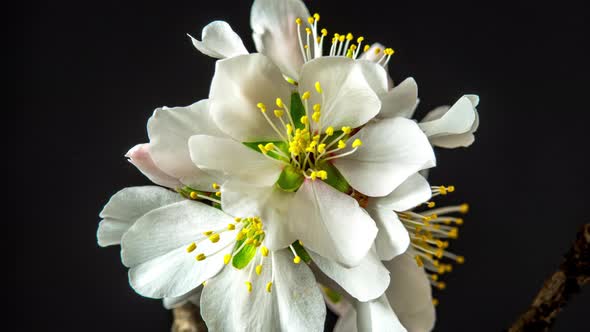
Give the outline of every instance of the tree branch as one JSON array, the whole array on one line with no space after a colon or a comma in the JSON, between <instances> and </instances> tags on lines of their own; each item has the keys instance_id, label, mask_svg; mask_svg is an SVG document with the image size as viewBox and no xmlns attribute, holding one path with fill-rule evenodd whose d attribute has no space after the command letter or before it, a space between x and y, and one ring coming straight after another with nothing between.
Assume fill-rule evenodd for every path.
<instances>
[{"instance_id":1,"label":"tree branch","mask_svg":"<svg viewBox=\"0 0 590 332\"><path fill-rule=\"evenodd\" d=\"M564 260L557 271L552 276L547 279L535 298L532 303L529 309L518 318L508 330L510 332L549 331L555 321L556 317L572 296L580 291L581 287L590 282L590 224L585 224L578 233L575 241L570 249L564 256Z\"/></svg>"}]
</instances>

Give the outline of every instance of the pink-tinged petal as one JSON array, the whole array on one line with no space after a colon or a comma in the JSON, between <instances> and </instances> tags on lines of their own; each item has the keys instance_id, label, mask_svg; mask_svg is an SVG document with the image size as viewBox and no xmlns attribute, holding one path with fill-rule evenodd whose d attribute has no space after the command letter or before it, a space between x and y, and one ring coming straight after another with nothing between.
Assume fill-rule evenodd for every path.
<instances>
[{"instance_id":1,"label":"pink-tinged petal","mask_svg":"<svg viewBox=\"0 0 590 332\"><path fill-rule=\"evenodd\" d=\"M176 188L182 186L179 180L167 174L156 166L150 155L148 142L143 144L139 144L130 149L125 155L130 163L137 167L149 180L156 184L170 188Z\"/></svg>"}]
</instances>

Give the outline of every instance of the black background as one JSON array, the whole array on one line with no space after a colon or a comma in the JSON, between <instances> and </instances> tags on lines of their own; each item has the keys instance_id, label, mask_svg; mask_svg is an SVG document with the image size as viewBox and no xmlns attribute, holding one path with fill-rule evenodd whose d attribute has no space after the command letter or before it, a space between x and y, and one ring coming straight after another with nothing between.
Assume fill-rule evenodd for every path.
<instances>
[{"instance_id":1,"label":"black background","mask_svg":"<svg viewBox=\"0 0 590 332\"><path fill-rule=\"evenodd\" d=\"M305 1L312 12L320 12L322 26L333 32L363 34L368 42L382 41L396 50L389 67L395 82L412 75L418 82L421 100L419 117L434 106L451 103L465 93L479 93L481 123L475 144L468 149L437 151L439 167L431 173L432 183L453 184L458 188L446 203L468 201L472 208L454 250L466 255L466 263L447 277L448 289L436 295L439 299L437 331L500 331L527 307L543 280L555 269L579 226L588 220L588 188L590 184L586 163L588 151L588 51L589 11L581 5L564 2L500 3L496 1L459 3L444 1L429 3L422 1ZM171 315L161 307L161 302L138 297L128 286L126 270L120 263L118 248L98 249L95 237L99 210L112 194L124 187L148 183L123 157L128 148L147 140L145 123L155 107L186 105L206 97L215 62L194 49L185 33L200 37L201 28L214 19L225 19L243 39L249 51L254 51L249 24L250 1L102 1L48 1L27 4L24 19L24 70L25 92L23 119L27 126L24 144L35 160L25 163L25 188L35 188L43 180L43 195L26 211L24 249L17 252L26 271L21 278L26 292L20 301L40 303L34 315L27 314L23 330L167 331ZM590 310L589 290L575 299L557 321L556 331L580 331Z\"/></svg>"}]
</instances>

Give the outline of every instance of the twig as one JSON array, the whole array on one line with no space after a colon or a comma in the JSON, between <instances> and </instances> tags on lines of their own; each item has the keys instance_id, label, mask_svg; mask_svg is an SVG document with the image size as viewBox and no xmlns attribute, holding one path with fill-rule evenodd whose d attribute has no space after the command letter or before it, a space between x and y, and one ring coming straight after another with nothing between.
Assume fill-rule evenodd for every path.
<instances>
[{"instance_id":1,"label":"twig","mask_svg":"<svg viewBox=\"0 0 590 332\"><path fill-rule=\"evenodd\" d=\"M553 275L547 279L528 310L520 316L508 330L510 332L549 331L553 324L558 314L567 303L572 295L579 292L581 288L590 281L590 223L584 225L578 233L576 239L568 252L564 255L564 260L557 271Z\"/></svg>"},{"instance_id":2,"label":"twig","mask_svg":"<svg viewBox=\"0 0 590 332\"><path fill-rule=\"evenodd\" d=\"M186 303L178 308L173 309L173 322L171 330L173 332L207 332L207 328L202 318L198 307L191 303Z\"/></svg>"}]
</instances>

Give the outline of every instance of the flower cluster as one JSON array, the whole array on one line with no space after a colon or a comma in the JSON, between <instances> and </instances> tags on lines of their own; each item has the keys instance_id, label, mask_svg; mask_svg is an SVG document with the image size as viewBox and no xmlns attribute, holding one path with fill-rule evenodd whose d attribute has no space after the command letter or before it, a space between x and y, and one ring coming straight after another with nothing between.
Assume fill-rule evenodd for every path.
<instances>
[{"instance_id":1,"label":"flower cluster","mask_svg":"<svg viewBox=\"0 0 590 332\"><path fill-rule=\"evenodd\" d=\"M208 98L186 107L157 108L147 123L149 142L133 147L125 156L156 185L126 188L113 195L100 214L98 241L101 246L120 245L122 262L129 268L129 282L136 292L149 298L162 298L167 308L190 301L200 306L205 323L213 331L323 331L327 304L342 316L336 327L338 331L429 331L434 326L434 303L430 287L445 288L439 276L452 270L451 262L462 263L464 258L448 251L449 240L458 237L457 227L464 221L455 215L467 212L467 205L436 207L433 197L454 192L454 186L430 186L425 173L436 164L433 146L452 148L471 145L478 123L476 95L464 95L453 106L436 108L419 122L411 119L418 103L416 82L410 77L395 86L386 69L395 51L378 44L362 44L366 39L349 33L328 35L328 30L319 28L320 14L311 15L301 0L255 0L250 14L257 53L248 53L240 38L226 22L214 21L203 29L201 40L190 37L198 51L218 59Z\"/></svg>"}]
</instances>

